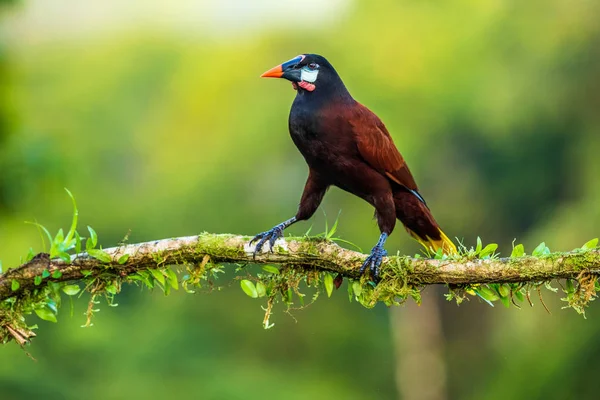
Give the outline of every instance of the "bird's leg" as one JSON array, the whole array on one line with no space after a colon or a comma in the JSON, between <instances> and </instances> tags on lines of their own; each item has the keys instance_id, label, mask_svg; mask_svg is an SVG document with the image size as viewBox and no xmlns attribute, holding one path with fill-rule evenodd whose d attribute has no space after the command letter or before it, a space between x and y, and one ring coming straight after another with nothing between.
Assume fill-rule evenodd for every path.
<instances>
[{"instance_id":1,"label":"bird's leg","mask_svg":"<svg viewBox=\"0 0 600 400\"><path fill-rule=\"evenodd\" d=\"M375 282L379 281L380 266L382 262L382 258L387 256L387 252L384 248L384 245L388 237L392 232L395 226L396 220L395 206L393 200L393 196L391 192L386 192L373 197L373 204L376 210L376 217L381 234L379 240L372 250L370 255L366 259L361 268L359 273L363 274L368 266Z\"/></svg>"},{"instance_id":2,"label":"bird's leg","mask_svg":"<svg viewBox=\"0 0 600 400\"><path fill-rule=\"evenodd\" d=\"M367 267L369 268L372 273L374 281L377 282L379 279L380 266L382 262L383 257L387 256L387 252L384 248L384 245L387 239L388 235L387 233L381 233L379 240L372 250L370 255L367 257L360 270L360 274L364 273Z\"/></svg>"},{"instance_id":3,"label":"bird's leg","mask_svg":"<svg viewBox=\"0 0 600 400\"><path fill-rule=\"evenodd\" d=\"M284 229L297 222L305 220L311 217L317 209L321 202L326 191L329 186L327 182L323 181L312 169L310 171L297 212L295 216L277 225L270 230L256 235L249 243L249 245L258 240L254 253L254 257L261 252L262 248L268 240L272 252L275 241L283 236Z\"/></svg>"},{"instance_id":4,"label":"bird's leg","mask_svg":"<svg viewBox=\"0 0 600 400\"><path fill-rule=\"evenodd\" d=\"M250 246L254 241L258 241L254 251L254 257L256 257L256 254L261 252L262 248L267 241L269 242L271 252L272 252L275 241L283 236L284 229L298 221L296 217L293 217L277 225L271 229L267 231L260 233L253 238L249 243Z\"/></svg>"}]
</instances>

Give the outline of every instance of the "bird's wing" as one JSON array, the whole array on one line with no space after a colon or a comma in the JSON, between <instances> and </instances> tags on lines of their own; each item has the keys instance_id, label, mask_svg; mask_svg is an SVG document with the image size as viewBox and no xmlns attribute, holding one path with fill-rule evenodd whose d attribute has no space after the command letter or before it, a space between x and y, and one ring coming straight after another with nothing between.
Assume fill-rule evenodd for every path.
<instances>
[{"instance_id":1,"label":"bird's wing","mask_svg":"<svg viewBox=\"0 0 600 400\"><path fill-rule=\"evenodd\" d=\"M382 122L375 114L365 107L359 104L360 112L353 118L350 121L356 139L359 152L362 158L372 167L388 177L391 180L401 185L414 192L416 196L423 200L421 196L417 193L418 188L412 175L402 156L395 146L391 137L385 126Z\"/></svg>"}]
</instances>

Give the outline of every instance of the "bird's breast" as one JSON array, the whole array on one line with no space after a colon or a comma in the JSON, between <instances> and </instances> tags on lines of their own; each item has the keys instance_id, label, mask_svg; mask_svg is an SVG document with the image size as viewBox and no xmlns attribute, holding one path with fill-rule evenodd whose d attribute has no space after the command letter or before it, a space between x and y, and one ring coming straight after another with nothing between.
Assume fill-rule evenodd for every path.
<instances>
[{"instance_id":1,"label":"bird's breast","mask_svg":"<svg viewBox=\"0 0 600 400\"><path fill-rule=\"evenodd\" d=\"M290 134L295 144L311 169L316 171L331 184L353 193L360 194L363 190L355 186L361 182L361 177L364 173L366 166L360 158L354 137L348 130L343 120L329 117L309 120L296 117L290 119Z\"/></svg>"},{"instance_id":2,"label":"bird's breast","mask_svg":"<svg viewBox=\"0 0 600 400\"><path fill-rule=\"evenodd\" d=\"M295 144L310 166L328 167L332 167L340 161L340 157L346 159L353 156L356 152L356 145L353 141L353 137L347 132L342 123L334 118L318 113L307 113L298 112L290 114L289 127L291 137Z\"/></svg>"}]
</instances>

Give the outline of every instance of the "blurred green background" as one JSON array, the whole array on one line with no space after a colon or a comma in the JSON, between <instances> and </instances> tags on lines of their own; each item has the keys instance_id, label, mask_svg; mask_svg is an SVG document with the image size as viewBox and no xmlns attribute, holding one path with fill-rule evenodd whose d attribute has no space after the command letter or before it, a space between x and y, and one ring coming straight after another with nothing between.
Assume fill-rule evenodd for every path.
<instances>
[{"instance_id":1,"label":"blurred green background","mask_svg":"<svg viewBox=\"0 0 600 400\"><path fill-rule=\"evenodd\" d=\"M529 250L543 240L553 250L569 250L598 235L600 186L600 2L579 0L484 1L312 0L208 0L161 2L98 0L0 0L0 257L5 267L18 265L30 246L41 251L39 233L24 220L38 220L54 231L69 224L70 203L62 188L67 186L77 197L82 225L94 226L104 246L116 245L131 228L130 242L208 232L252 234L265 230L294 214L308 170L287 134L287 117L294 93L289 83L257 79L261 72L302 52L323 53L336 67L353 95L382 117L411 168L427 201L447 234L472 244L478 235L509 253L515 237ZM544 295L552 315L547 314L536 297L534 308L506 309L472 301L458 307L445 301L440 288L426 288L422 306L366 309L349 301L343 289L290 317L279 309L273 317L274 329L263 331L261 302L248 298L236 283L223 282L224 290L207 294L165 296L129 287L118 299L117 309L102 305L92 328L82 329L87 298L76 301L73 318L64 306L57 325L40 321L40 336L29 349L38 362L31 361L14 343L0 349L0 399L159 399L166 398L233 399L283 398L290 399L587 399L598 398L597 360L600 355L600 310L593 303L586 319L561 308L560 295ZM331 223L341 208L339 236L369 250L379 235L369 204L333 188L322 206ZM386 246L390 253L416 253L416 245L399 226ZM310 222L295 225L289 233L322 232L326 217L320 212Z\"/></svg>"}]
</instances>

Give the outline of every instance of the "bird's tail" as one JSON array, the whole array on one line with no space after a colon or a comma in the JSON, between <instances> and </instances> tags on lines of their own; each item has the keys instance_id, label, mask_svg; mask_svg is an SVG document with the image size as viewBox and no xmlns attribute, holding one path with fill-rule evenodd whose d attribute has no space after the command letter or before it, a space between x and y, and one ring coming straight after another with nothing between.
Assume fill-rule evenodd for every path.
<instances>
[{"instance_id":1,"label":"bird's tail","mask_svg":"<svg viewBox=\"0 0 600 400\"><path fill-rule=\"evenodd\" d=\"M456 246L441 229L433 217L429 209L422 200L409 191L401 190L394 193L394 200L396 207L397 218L402 222L409 234L427 249L436 252L441 248L443 253L449 255L458 253Z\"/></svg>"},{"instance_id":2,"label":"bird's tail","mask_svg":"<svg viewBox=\"0 0 600 400\"><path fill-rule=\"evenodd\" d=\"M406 228L410 235L422 245L425 249L429 250L433 250L433 252L437 252L441 248L443 253L448 255L459 254L455 244L451 241L443 231L438 227L440 238L436 239L427 236L423 238L410 229Z\"/></svg>"}]
</instances>

